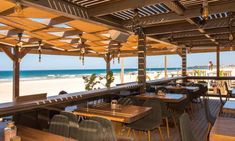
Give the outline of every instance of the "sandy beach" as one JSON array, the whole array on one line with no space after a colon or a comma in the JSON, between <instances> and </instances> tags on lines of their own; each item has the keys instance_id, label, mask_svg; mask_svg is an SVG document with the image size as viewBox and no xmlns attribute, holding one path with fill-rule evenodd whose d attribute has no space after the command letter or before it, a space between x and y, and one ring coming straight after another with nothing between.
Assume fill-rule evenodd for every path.
<instances>
[{"instance_id":1,"label":"sandy beach","mask_svg":"<svg viewBox=\"0 0 235 141\"><path fill-rule=\"evenodd\" d=\"M20 94L21 96L34 94L45 93L49 96L57 95L59 92L63 90L69 93L84 91L85 89L84 80L80 77L70 78L72 77L68 78L56 78L37 80L21 80L20 85ZM12 81L8 81L6 82L0 82L0 103L12 101ZM148 79L150 78L152 80L162 78L164 77L164 72L156 72L152 71L147 73ZM130 82L137 81L137 74L135 73L129 73L124 75L124 82ZM111 86L115 86L116 84L120 84L121 80L120 79L120 73L119 75L118 73L114 75L115 79ZM180 72L174 71L168 71L168 77L176 76L180 74ZM226 68L222 70L231 72L231 75L235 75L235 69L233 68ZM216 70L212 71L205 70L203 75L214 75ZM101 85L97 85L97 87L104 88L104 86L100 84ZM187 72L189 73L189 74L194 72L196 72L192 70ZM105 85L105 80L101 82Z\"/></svg>"}]
</instances>

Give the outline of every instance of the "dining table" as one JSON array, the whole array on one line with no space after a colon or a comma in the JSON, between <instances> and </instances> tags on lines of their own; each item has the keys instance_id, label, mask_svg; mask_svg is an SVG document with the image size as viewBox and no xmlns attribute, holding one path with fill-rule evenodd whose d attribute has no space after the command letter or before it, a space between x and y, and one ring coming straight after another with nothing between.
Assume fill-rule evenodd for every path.
<instances>
[{"instance_id":1,"label":"dining table","mask_svg":"<svg viewBox=\"0 0 235 141\"><path fill-rule=\"evenodd\" d=\"M168 103L177 103L182 101L186 99L187 97L187 96L183 94L173 93L167 93L163 95L161 95L154 93L146 93L138 95L137 95L134 97L145 100L150 99L158 99L163 102Z\"/></svg>"},{"instance_id":2,"label":"dining table","mask_svg":"<svg viewBox=\"0 0 235 141\"><path fill-rule=\"evenodd\" d=\"M210 141L235 141L235 119L233 118L217 117L217 118L214 125L211 130L210 133Z\"/></svg>"},{"instance_id":3,"label":"dining table","mask_svg":"<svg viewBox=\"0 0 235 141\"><path fill-rule=\"evenodd\" d=\"M222 108L222 111L225 113L235 113L235 100L229 100L227 101L226 101Z\"/></svg>"},{"instance_id":4,"label":"dining table","mask_svg":"<svg viewBox=\"0 0 235 141\"><path fill-rule=\"evenodd\" d=\"M151 107L147 107L131 105L119 105L114 109L112 108L110 103L99 103L101 104L86 106L88 107L78 107L75 111L74 109L73 113L80 116L91 117L100 117L105 118L112 121L117 122L126 123L130 123L142 118L150 113L152 109Z\"/></svg>"},{"instance_id":5,"label":"dining table","mask_svg":"<svg viewBox=\"0 0 235 141\"><path fill-rule=\"evenodd\" d=\"M195 92L199 90L199 87L193 86L179 86L167 85L169 86L164 86L165 88L169 90L174 90L172 91L177 90L177 91L180 90L184 91L185 90L191 92Z\"/></svg>"}]
</instances>

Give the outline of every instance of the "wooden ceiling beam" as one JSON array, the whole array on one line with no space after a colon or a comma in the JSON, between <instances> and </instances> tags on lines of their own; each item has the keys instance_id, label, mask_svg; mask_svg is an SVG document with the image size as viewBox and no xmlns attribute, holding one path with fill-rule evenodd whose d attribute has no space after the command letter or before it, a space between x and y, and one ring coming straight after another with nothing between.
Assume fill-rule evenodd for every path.
<instances>
[{"instance_id":1,"label":"wooden ceiling beam","mask_svg":"<svg viewBox=\"0 0 235 141\"><path fill-rule=\"evenodd\" d=\"M188 31L175 33L173 32L174 33L170 33L155 35L154 35L150 37L156 38L161 40L173 38L174 39L180 38L195 37L203 35L202 33L196 30L192 31ZM229 32L229 31L228 27L219 27L221 28L217 28L205 29L206 33L212 36L215 36L215 38L218 34L218 36L222 34L228 34ZM232 30L233 31L235 32L235 27L233 27Z\"/></svg>"},{"instance_id":2,"label":"wooden ceiling beam","mask_svg":"<svg viewBox=\"0 0 235 141\"><path fill-rule=\"evenodd\" d=\"M146 35L150 35L150 36L152 35L163 34L170 33L168 34L174 33L186 31L192 31L197 29L197 26L189 24L190 23L184 22L180 22L182 23L167 24L160 26L155 26L144 28L144 32Z\"/></svg>"},{"instance_id":3,"label":"wooden ceiling beam","mask_svg":"<svg viewBox=\"0 0 235 141\"><path fill-rule=\"evenodd\" d=\"M184 10L185 10L181 4L179 3L181 2L169 0L165 0L163 3L170 9L176 13L181 16L184 14Z\"/></svg>"},{"instance_id":4,"label":"wooden ceiling beam","mask_svg":"<svg viewBox=\"0 0 235 141\"><path fill-rule=\"evenodd\" d=\"M20 54L20 58L23 59L25 55L26 56L32 49L33 48L23 48L22 50L21 48Z\"/></svg>"},{"instance_id":5,"label":"wooden ceiling beam","mask_svg":"<svg viewBox=\"0 0 235 141\"><path fill-rule=\"evenodd\" d=\"M7 45L2 45L1 43L0 48L13 62L15 59L15 57L11 51L11 48L6 46Z\"/></svg>"},{"instance_id":6,"label":"wooden ceiling beam","mask_svg":"<svg viewBox=\"0 0 235 141\"><path fill-rule=\"evenodd\" d=\"M68 2L64 0L21 0L20 2L24 5L26 6L38 8L42 10L45 10L49 12L55 13L62 16L70 18L75 20L79 20L83 21L100 25L108 27L122 31L127 31L125 27L122 24L118 25L111 24L108 22L100 21L102 20L93 19L89 16L87 8L82 7L78 5Z\"/></svg>"},{"instance_id":7,"label":"wooden ceiling beam","mask_svg":"<svg viewBox=\"0 0 235 141\"><path fill-rule=\"evenodd\" d=\"M175 38L174 37L173 42L184 42L197 41L204 40L208 40L208 38L207 38L203 35L201 35L199 36L185 37L179 38Z\"/></svg>"},{"instance_id":8,"label":"wooden ceiling beam","mask_svg":"<svg viewBox=\"0 0 235 141\"><path fill-rule=\"evenodd\" d=\"M40 9L44 9L50 12L58 12L63 16L68 17L72 17L78 19L76 18L88 19L89 16L88 15L87 9L84 8L74 4L67 2L64 0L33 0L35 1L29 0L21 0L20 2L24 5L29 6L36 7Z\"/></svg>"},{"instance_id":9,"label":"wooden ceiling beam","mask_svg":"<svg viewBox=\"0 0 235 141\"><path fill-rule=\"evenodd\" d=\"M3 35L6 37L10 37L18 35L19 33L23 33L23 30L21 29L14 28L16 29L12 29L7 31L2 34Z\"/></svg>"},{"instance_id":10,"label":"wooden ceiling beam","mask_svg":"<svg viewBox=\"0 0 235 141\"><path fill-rule=\"evenodd\" d=\"M208 29L214 29L219 28L228 27L228 24L226 24L228 20L228 18L220 18L222 19L218 19L208 20L205 25L201 26L195 23L196 24L194 24L187 22L178 22L169 24L165 24L156 26L148 27L144 28L145 34L152 36L151 35L169 34L182 32L191 31L199 30L199 28L204 30L206 31ZM192 20L191 22L193 22Z\"/></svg>"},{"instance_id":11,"label":"wooden ceiling beam","mask_svg":"<svg viewBox=\"0 0 235 141\"><path fill-rule=\"evenodd\" d=\"M58 17L46 20L44 21L46 22L42 23L48 26L51 26L65 23L72 21L73 19L67 17L61 16Z\"/></svg>"},{"instance_id":12,"label":"wooden ceiling beam","mask_svg":"<svg viewBox=\"0 0 235 141\"><path fill-rule=\"evenodd\" d=\"M164 13L166 14L160 14L149 16L143 17L140 19L140 23L147 26L147 25L163 23L169 22L180 21L184 20L187 18L193 18L201 16L201 12L200 11L201 7L196 7L194 8L190 8L185 10L182 16L181 16L174 12ZM235 1L228 1L226 2L219 2L209 5L210 13L211 14L221 13L231 11L235 11ZM124 26L128 26L132 25L132 20L126 20L128 21L124 21L123 24Z\"/></svg>"},{"instance_id":13,"label":"wooden ceiling beam","mask_svg":"<svg viewBox=\"0 0 235 141\"><path fill-rule=\"evenodd\" d=\"M165 1L166 0L121 0L119 1L113 1L112 3L104 4L100 6L93 7L90 9L88 9L89 16L91 17L107 15L111 13L113 13L129 9L133 9L150 5L161 3Z\"/></svg>"}]
</instances>

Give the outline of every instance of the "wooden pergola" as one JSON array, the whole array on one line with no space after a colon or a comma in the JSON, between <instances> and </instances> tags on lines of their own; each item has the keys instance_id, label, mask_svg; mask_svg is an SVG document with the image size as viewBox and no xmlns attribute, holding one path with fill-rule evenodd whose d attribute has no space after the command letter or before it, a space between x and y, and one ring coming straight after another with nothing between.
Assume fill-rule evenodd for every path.
<instances>
[{"instance_id":1,"label":"wooden pergola","mask_svg":"<svg viewBox=\"0 0 235 141\"><path fill-rule=\"evenodd\" d=\"M187 53L217 52L217 76L219 76L219 51L234 51L235 40L231 40L230 35L234 36L235 28L235 14L232 13L235 11L235 0L207 0L209 11L208 20L204 20L201 13L202 5L202 1L188 0L181 0L177 1L169 0L81 0L2 0L0 7L0 49L8 55L14 62L14 77L13 86L14 98L19 96L19 81L20 61L27 53L38 54L63 55L101 57L105 59L107 63L107 70L110 70L110 59L117 57L129 57L138 56L138 80L140 84L145 84L146 78L145 70L146 68L146 55L179 54L182 58L182 75L186 76L186 63ZM140 90L145 92L145 85Z\"/></svg>"}]
</instances>

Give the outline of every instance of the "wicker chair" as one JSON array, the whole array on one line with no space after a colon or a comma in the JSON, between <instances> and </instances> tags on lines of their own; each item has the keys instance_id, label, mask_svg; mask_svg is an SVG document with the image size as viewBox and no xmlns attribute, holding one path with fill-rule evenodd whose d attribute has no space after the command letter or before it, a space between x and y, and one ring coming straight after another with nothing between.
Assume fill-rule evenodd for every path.
<instances>
[{"instance_id":1,"label":"wicker chair","mask_svg":"<svg viewBox=\"0 0 235 141\"><path fill-rule=\"evenodd\" d=\"M151 131L155 129L158 129L159 131L161 140L164 140L163 137L160 125L162 124L162 120L161 105L159 100L149 99L151 100L148 100L142 105L148 107L152 107L152 112L148 115L143 118L136 121L132 123L128 124L127 123L127 127L129 127L128 135L130 135L131 130L136 130L146 132L148 133L148 140L150 141L151 139Z\"/></svg>"},{"instance_id":2,"label":"wicker chair","mask_svg":"<svg viewBox=\"0 0 235 141\"><path fill-rule=\"evenodd\" d=\"M49 128L49 132L59 135L66 137L69 137L69 121L67 117L63 115L56 115L52 118Z\"/></svg>"},{"instance_id":3,"label":"wicker chair","mask_svg":"<svg viewBox=\"0 0 235 141\"><path fill-rule=\"evenodd\" d=\"M70 137L76 139L78 130L76 129L80 126L78 124L79 118L77 116L70 112L63 111L59 114L66 116L68 118L69 122L69 132L70 130L69 135Z\"/></svg>"},{"instance_id":4,"label":"wicker chair","mask_svg":"<svg viewBox=\"0 0 235 141\"><path fill-rule=\"evenodd\" d=\"M214 114L213 116L210 110L209 103L208 104L209 99L208 98L204 98L205 113L208 124L208 128L207 133L208 136L207 137L209 141L209 135L210 131L216 120L216 116Z\"/></svg>"},{"instance_id":5,"label":"wicker chair","mask_svg":"<svg viewBox=\"0 0 235 141\"><path fill-rule=\"evenodd\" d=\"M105 141L105 131L104 131L102 126L99 122L92 120L83 120L79 125L78 131L76 139L78 139L80 141Z\"/></svg>"},{"instance_id":6,"label":"wicker chair","mask_svg":"<svg viewBox=\"0 0 235 141\"><path fill-rule=\"evenodd\" d=\"M197 141L197 140L192 132L192 129L190 123L191 122L189 118L189 115L187 113L183 113L179 118L180 125L180 129L182 141Z\"/></svg>"}]
</instances>

